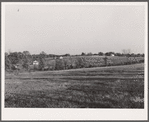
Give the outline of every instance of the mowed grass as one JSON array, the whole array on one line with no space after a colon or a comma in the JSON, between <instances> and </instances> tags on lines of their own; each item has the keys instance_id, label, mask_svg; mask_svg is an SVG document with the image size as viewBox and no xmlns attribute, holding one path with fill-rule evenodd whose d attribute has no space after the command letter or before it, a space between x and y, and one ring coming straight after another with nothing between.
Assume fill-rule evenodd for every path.
<instances>
[{"instance_id":1,"label":"mowed grass","mask_svg":"<svg viewBox=\"0 0 149 122\"><path fill-rule=\"evenodd\" d=\"M30 108L144 108L144 64L135 64L133 65L118 66L104 67L92 68L76 69L60 71L44 71L28 73L21 73L17 76L10 74L6 74L5 87L5 107Z\"/></svg>"}]
</instances>

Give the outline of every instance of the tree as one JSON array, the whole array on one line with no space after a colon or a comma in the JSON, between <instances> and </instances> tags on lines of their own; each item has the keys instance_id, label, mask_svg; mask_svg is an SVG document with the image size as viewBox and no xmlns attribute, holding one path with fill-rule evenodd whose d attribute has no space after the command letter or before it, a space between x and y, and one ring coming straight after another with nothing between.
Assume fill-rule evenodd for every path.
<instances>
[{"instance_id":1,"label":"tree","mask_svg":"<svg viewBox=\"0 0 149 122\"><path fill-rule=\"evenodd\" d=\"M139 53L138 52L137 57L141 57L141 54Z\"/></svg>"},{"instance_id":2,"label":"tree","mask_svg":"<svg viewBox=\"0 0 149 122\"><path fill-rule=\"evenodd\" d=\"M115 56L122 56L122 54L120 53L115 53Z\"/></svg>"},{"instance_id":3,"label":"tree","mask_svg":"<svg viewBox=\"0 0 149 122\"><path fill-rule=\"evenodd\" d=\"M105 55L106 56L110 56L112 54L110 52L106 52Z\"/></svg>"},{"instance_id":4,"label":"tree","mask_svg":"<svg viewBox=\"0 0 149 122\"><path fill-rule=\"evenodd\" d=\"M129 56L127 55L131 53L131 50L129 49L123 49L122 52L124 56Z\"/></svg>"},{"instance_id":5,"label":"tree","mask_svg":"<svg viewBox=\"0 0 149 122\"><path fill-rule=\"evenodd\" d=\"M20 60L19 59L18 53L16 52L12 52L14 53L10 53L8 56L8 57L10 60L12 64L16 64L19 63Z\"/></svg>"},{"instance_id":6,"label":"tree","mask_svg":"<svg viewBox=\"0 0 149 122\"><path fill-rule=\"evenodd\" d=\"M83 51L81 55L84 56L86 55Z\"/></svg>"},{"instance_id":7,"label":"tree","mask_svg":"<svg viewBox=\"0 0 149 122\"><path fill-rule=\"evenodd\" d=\"M8 56L9 55L5 55L5 70L11 70L11 62Z\"/></svg>"},{"instance_id":8,"label":"tree","mask_svg":"<svg viewBox=\"0 0 149 122\"><path fill-rule=\"evenodd\" d=\"M23 51L23 64L28 65L32 63L33 62L33 58L29 51Z\"/></svg>"},{"instance_id":9,"label":"tree","mask_svg":"<svg viewBox=\"0 0 149 122\"><path fill-rule=\"evenodd\" d=\"M44 66L45 66L45 62L43 57L39 57L39 69L42 70L43 70Z\"/></svg>"},{"instance_id":10,"label":"tree","mask_svg":"<svg viewBox=\"0 0 149 122\"><path fill-rule=\"evenodd\" d=\"M95 53L94 53L93 55L99 55Z\"/></svg>"},{"instance_id":11,"label":"tree","mask_svg":"<svg viewBox=\"0 0 149 122\"><path fill-rule=\"evenodd\" d=\"M29 51L23 51L23 54L27 56L27 55L31 55Z\"/></svg>"},{"instance_id":12,"label":"tree","mask_svg":"<svg viewBox=\"0 0 149 122\"><path fill-rule=\"evenodd\" d=\"M143 57L144 57L144 53L140 55L142 56Z\"/></svg>"},{"instance_id":13,"label":"tree","mask_svg":"<svg viewBox=\"0 0 149 122\"><path fill-rule=\"evenodd\" d=\"M70 54L66 54L63 56L70 56Z\"/></svg>"},{"instance_id":14,"label":"tree","mask_svg":"<svg viewBox=\"0 0 149 122\"><path fill-rule=\"evenodd\" d=\"M94 55L90 52L86 55L90 56Z\"/></svg>"},{"instance_id":15,"label":"tree","mask_svg":"<svg viewBox=\"0 0 149 122\"><path fill-rule=\"evenodd\" d=\"M66 58L66 59L63 60L64 65L65 69L70 69L71 61L70 60Z\"/></svg>"},{"instance_id":16,"label":"tree","mask_svg":"<svg viewBox=\"0 0 149 122\"><path fill-rule=\"evenodd\" d=\"M40 57L45 58L47 54L43 51L40 53Z\"/></svg>"},{"instance_id":17,"label":"tree","mask_svg":"<svg viewBox=\"0 0 149 122\"><path fill-rule=\"evenodd\" d=\"M29 64L29 60L28 62L27 58L24 58L22 62L22 64L23 68L28 69Z\"/></svg>"},{"instance_id":18,"label":"tree","mask_svg":"<svg viewBox=\"0 0 149 122\"><path fill-rule=\"evenodd\" d=\"M39 54L44 55L48 55L43 51Z\"/></svg>"},{"instance_id":19,"label":"tree","mask_svg":"<svg viewBox=\"0 0 149 122\"><path fill-rule=\"evenodd\" d=\"M99 52L98 54L99 56L103 56L105 54L103 52Z\"/></svg>"},{"instance_id":20,"label":"tree","mask_svg":"<svg viewBox=\"0 0 149 122\"><path fill-rule=\"evenodd\" d=\"M84 68L86 65L86 60L87 59L78 57L77 59L76 57L76 63L75 61L76 65L76 68Z\"/></svg>"},{"instance_id":21,"label":"tree","mask_svg":"<svg viewBox=\"0 0 149 122\"><path fill-rule=\"evenodd\" d=\"M107 52L106 51L105 56L111 56L112 54L116 55L115 54L114 52Z\"/></svg>"},{"instance_id":22,"label":"tree","mask_svg":"<svg viewBox=\"0 0 149 122\"><path fill-rule=\"evenodd\" d=\"M57 70L61 70L65 69L65 65L63 60L59 59L56 59L56 63L55 68Z\"/></svg>"},{"instance_id":23,"label":"tree","mask_svg":"<svg viewBox=\"0 0 149 122\"><path fill-rule=\"evenodd\" d=\"M18 55L19 59L23 59L24 58L24 54L22 52L18 52Z\"/></svg>"},{"instance_id":24,"label":"tree","mask_svg":"<svg viewBox=\"0 0 149 122\"><path fill-rule=\"evenodd\" d=\"M135 54L133 53L129 54L133 57L135 57Z\"/></svg>"}]
</instances>

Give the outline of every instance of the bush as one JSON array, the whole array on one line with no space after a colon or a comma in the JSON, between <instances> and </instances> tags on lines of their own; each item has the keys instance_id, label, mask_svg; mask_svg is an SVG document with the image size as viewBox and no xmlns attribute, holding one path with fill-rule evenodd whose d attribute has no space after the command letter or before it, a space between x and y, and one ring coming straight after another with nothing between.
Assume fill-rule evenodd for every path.
<instances>
[{"instance_id":1,"label":"bush","mask_svg":"<svg viewBox=\"0 0 149 122\"><path fill-rule=\"evenodd\" d=\"M28 61L27 60L23 60L22 67L26 69L28 69Z\"/></svg>"},{"instance_id":2,"label":"bush","mask_svg":"<svg viewBox=\"0 0 149 122\"><path fill-rule=\"evenodd\" d=\"M9 57L5 55L5 70L11 70L11 62L9 58L7 58Z\"/></svg>"},{"instance_id":3,"label":"bush","mask_svg":"<svg viewBox=\"0 0 149 122\"><path fill-rule=\"evenodd\" d=\"M61 59L56 59L56 63L55 68L57 70L64 70L65 68L64 61Z\"/></svg>"},{"instance_id":4,"label":"bush","mask_svg":"<svg viewBox=\"0 0 149 122\"><path fill-rule=\"evenodd\" d=\"M77 58L76 59L76 63L75 61L76 65L76 68L82 68L86 67L86 59L84 58L79 58L81 57Z\"/></svg>"},{"instance_id":5,"label":"bush","mask_svg":"<svg viewBox=\"0 0 149 122\"><path fill-rule=\"evenodd\" d=\"M17 52L13 52L15 53L10 53L8 56L9 59L12 64L16 64L19 63L19 56Z\"/></svg>"},{"instance_id":6,"label":"bush","mask_svg":"<svg viewBox=\"0 0 149 122\"><path fill-rule=\"evenodd\" d=\"M56 66L55 60L53 61L48 62L47 67L48 65L49 70L55 70L55 64Z\"/></svg>"},{"instance_id":7,"label":"bush","mask_svg":"<svg viewBox=\"0 0 149 122\"><path fill-rule=\"evenodd\" d=\"M72 68L71 65L71 61L69 59L65 59L63 60L64 64L64 68L67 69L71 69Z\"/></svg>"},{"instance_id":8,"label":"bush","mask_svg":"<svg viewBox=\"0 0 149 122\"><path fill-rule=\"evenodd\" d=\"M144 63L144 59L140 60L139 59L139 63Z\"/></svg>"},{"instance_id":9,"label":"bush","mask_svg":"<svg viewBox=\"0 0 149 122\"><path fill-rule=\"evenodd\" d=\"M39 70L43 70L45 65L44 58L40 57L39 60Z\"/></svg>"}]
</instances>

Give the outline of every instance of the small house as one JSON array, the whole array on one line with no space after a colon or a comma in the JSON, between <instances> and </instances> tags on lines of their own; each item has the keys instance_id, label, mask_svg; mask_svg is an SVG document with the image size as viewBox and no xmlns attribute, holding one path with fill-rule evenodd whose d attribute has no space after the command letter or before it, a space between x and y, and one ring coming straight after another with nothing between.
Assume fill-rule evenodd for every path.
<instances>
[{"instance_id":1,"label":"small house","mask_svg":"<svg viewBox=\"0 0 149 122\"><path fill-rule=\"evenodd\" d=\"M61 57L60 55L59 59L63 59L62 55Z\"/></svg>"},{"instance_id":2,"label":"small house","mask_svg":"<svg viewBox=\"0 0 149 122\"><path fill-rule=\"evenodd\" d=\"M35 60L34 62L33 60L33 63L34 69L38 69L39 65L39 62Z\"/></svg>"},{"instance_id":3,"label":"small house","mask_svg":"<svg viewBox=\"0 0 149 122\"><path fill-rule=\"evenodd\" d=\"M34 62L33 60L33 65L39 65L39 62L35 60Z\"/></svg>"}]
</instances>

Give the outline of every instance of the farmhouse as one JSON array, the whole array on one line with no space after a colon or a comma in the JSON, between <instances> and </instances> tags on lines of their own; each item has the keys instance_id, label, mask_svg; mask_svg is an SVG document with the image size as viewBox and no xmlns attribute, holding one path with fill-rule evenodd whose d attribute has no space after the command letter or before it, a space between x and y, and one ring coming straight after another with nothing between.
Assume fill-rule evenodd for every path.
<instances>
[{"instance_id":1,"label":"farmhouse","mask_svg":"<svg viewBox=\"0 0 149 122\"><path fill-rule=\"evenodd\" d=\"M39 63L39 62L35 60L34 62L33 60L33 65L34 69L38 69Z\"/></svg>"},{"instance_id":2,"label":"farmhouse","mask_svg":"<svg viewBox=\"0 0 149 122\"><path fill-rule=\"evenodd\" d=\"M113 54L111 54L111 56L116 56Z\"/></svg>"},{"instance_id":3,"label":"farmhouse","mask_svg":"<svg viewBox=\"0 0 149 122\"><path fill-rule=\"evenodd\" d=\"M33 60L33 65L39 65L39 62L35 60L34 62Z\"/></svg>"},{"instance_id":4,"label":"farmhouse","mask_svg":"<svg viewBox=\"0 0 149 122\"><path fill-rule=\"evenodd\" d=\"M60 55L59 59L63 59L62 55L61 57Z\"/></svg>"}]
</instances>

